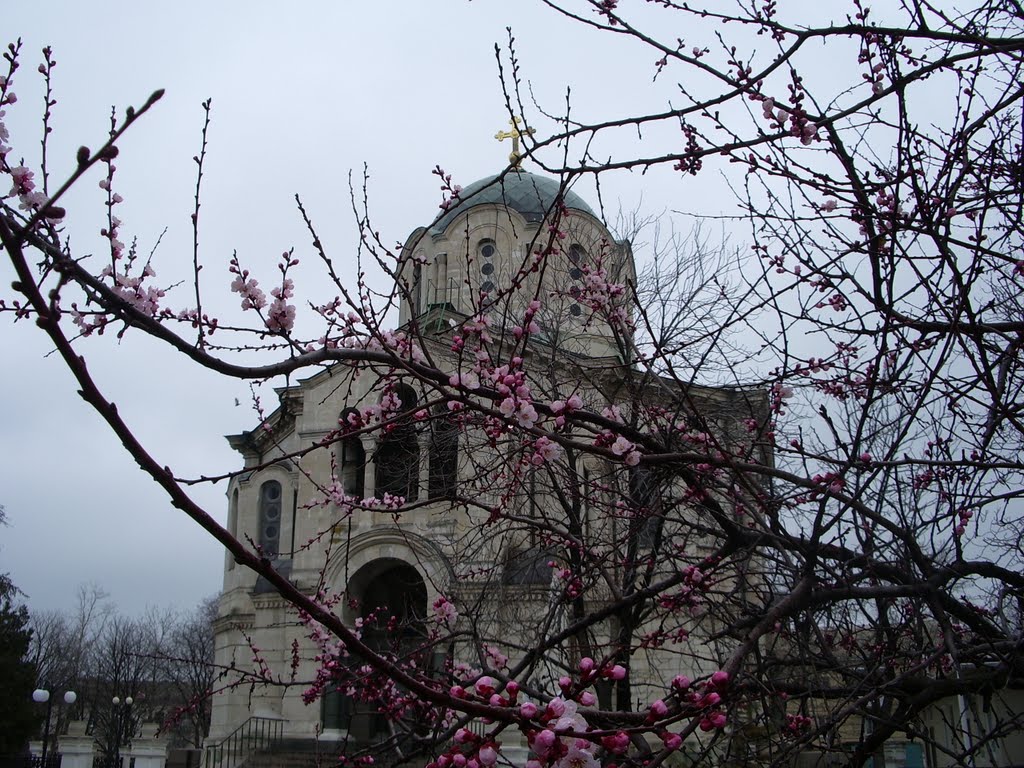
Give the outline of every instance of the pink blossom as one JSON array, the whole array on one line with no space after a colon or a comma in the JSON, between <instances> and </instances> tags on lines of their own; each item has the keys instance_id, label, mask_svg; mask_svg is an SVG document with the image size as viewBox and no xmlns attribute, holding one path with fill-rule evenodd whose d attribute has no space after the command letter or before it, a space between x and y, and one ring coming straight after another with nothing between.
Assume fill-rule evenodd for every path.
<instances>
[{"instance_id":1,"label":"pink blossom","mask_svg":"<svg viewBox=\"0 0 1024 768\"><path fill-rule=\"evenodd\" d=\"M281 287L276 287L271 290L271 295L276 298L281 299L291 298L294 293L294 286L293 281L289 278L284 278Z\"/></svg>"},{"instance_id":2,"label":"pink blossom","mask_svg":"<svg viewBox=\"0 0 1024 768\"><path fill-rule=\"evenodd\" d=\"M598 760L590 750L591 745L588 741L576 740L569 748L565 755L554 764L554 768L599 768L600 764Z\"/></svg>"},{"instance_id":3,"label":"pink blossom","mask_svg":"<svg viewBox=\"0 0 1024 768\"><path fill-rule=\"evenodd\" d=\"M623 436L619 435L610 447L612 453L617 456L623 456L634 449L634 444Z\"/></svg>"},{"instance_id":4,"label":"pink blossom","mask_svg":"<svg viewBox=\"0 0 1024 768\"><path fill-rule=\"evenodd\" d=\"M525 718L532 719L537 715L538 709L537 705L529 701L521 703L520 710L520 714Z\"/></svg>"},{"instance_id":5,"label":"pink blossom","mask_svg":"<svg viewBox=\"0 0 1024 768\"><path fill-rule=\"evenodd\" d=\"M32 191L35 187L33 179L35 173L23 166L19 166L11 169L10 174L14 183L9 194L11 195L21 195Z\"/></svg>"},{"instance_id":6,"label":"pink blossom","mask_svg":"<svg viewBox=\"0 0 1024 768\"><path fill-rule=\"evenodd\" d=\"M609 675L611 679L618 681L624 679L626 675L626 671L624 667L620 665L616 665L612 667Z\"/></svg>"},{"instance_id":7,"label":"pink blossom","mask_svg":"<svg viewBox=\"0 0 1024 768\"><path fill-rule=\"evenodd\" d=\"M577 710L577 702L570 699L568 700L555 698L551 703L560 700L562 704L561 713L551 726L556 732L571 731L582 733L587 730L587 722L584 718ZM548 706L549 711L552 709L550 704Z\"/></svg>"},{"instance_id":8,"label":"pink blossom","mask_svg":"<svg viewBox=\"0 0 1024 768\"><path fill-rule=\"evenodd\" d=\"M235 277L231 284L231 290L242 295L243 299L241 305L243 310L254 309L262 309L266 304L266 298L264 293L258 287L258 282L253 278L249 278L247 271Z\"/></svg>"},{"instance_id":9,"label":"pink blossom","mask_svg":"<svg viewBox=\"0 0 1024 768\"><path fill-rule=\"evenodd\" d=\"M453 374L449 379L449 382L452 387L460 387L471 391L479 389L480 384L479 379L476 373L471 372Z\"/></svg>"},{"instance_id":10,"label":"pink blossom","mask_svg":"<svg viewBox=\"0 0 1024 768\"><path fill-rule=\"evenodd\" d=\"M678 750L682 745L683 740L681 735L677 733L666 732L661 734L661 738L666 749L673 750Z\"/></svg>"},{"instance_id":11,"label":"pink blossom","mask_svg":"<svg viewBox=\"0 0 1024 768\"><path fill-rule=\"evenodd\" d=\"M602 409L602 415L608 419L619 423L623 423L623 419L621 413L621 409L616 405L611 405Z\"/></svg>"},{"instance_id":12,"label":"pink blossom","mask_svg":"<svg viewBox=\"0 0 1024 768\"><path fill-rule=\"evenodd\" d=\"M493 766L497 761L498 754L493 745L487 744L479 750L478 757L479 763L484 766Z\"/></svg>"},{"instance_id":13,"label":"pink blossom","mask_svg":"<svg viewBox=\"0 0 1024 768\"><path fill-rule=\"evenodd\" d=\"M528 402L521 402L519 406L515 419L517 424L522 428L527 429L532 428L538 417L537 410Z\"/></svg>"},{"instance_id":14,"label":"pink blossom","mask_svg":"<svg viewBox=\"0 0 1024 768\"><path fill-rule=\"evenodd\" d=\"M532 463L537 466L547 462L551 462L559 460L564 452L562 446L556 442L545 436L541 436L534 444L535 452Z\"/></svg>"},{"instance_id":15,"label":"pink blossom","mask_svg":"<svg viewBox=\"0 0 1024 768\"><path fill-rule=\"evenodd\" d=\"M440 596L434 601L433 606L434 617L436 622L448 629L452 629L458 618L458 612L454 605L444 596Z\"/></svg>"},{"instance_id":16,"label":"pink blossom","mask_svg":"<svg viewBox=\"0 0 1024 768\"><path fill-rule=\"evenodd\" d=\"M497 649L489 645L484 648L488 667L494 670L499 670L505 668L508 662L508 656L502 653Z\"/></svg>"},{"instance_id":17,"label":"pink blossom","mask_svg":"<svg viewBox=\"0 0 1024 768\"><path fill-rule=\"evenodd\" d=\"M557 737L553 731L545 729L537 733L534 737L531 747L536 754L541 757L545 757L555 742Z\"/></svg>"},{"instance_id":18,"label":"pink blossom","mask_svg":"<svg viewBox=\"0 0 1024 768\"><path fill-rule=\"evenodd\" d=\"M650 707L650 712L652 716L659 718L665 717L668 713L668 708L664 701L660 699L653 701Z\"/></svg>"},{"instance_id":19,"label":"pink blossom","mask_svg":"<svg viewBox=\"0 0 1024 768\"><path fill-rule=\"evenodd\" d=\"M711 682L716 688L721 689L725 688L728 684L730 679L730 673L720 670L712 674L711 678Z\"/></svg>"},{"instance_id":20,"label":"pink blossom","mask_svg":"<svg viewBox=\"0 0 1024 768\"><path fill-rule=\"evenodd\" d=\"M579 699L580 704L584 706L589 707L594 706L596 702L596 698L592 692L585 691L580 694Z\"/></svg>"},{"instance_id":21,"label":"pink blossom","mask_svg":"<svg viewBox=\"0 0 1024 768\"><path fill-rule=\"evenodd\" d=\"M602 745L605 749L614 754L622 754L629 748L630 742L629 735L623 731L619 731L614 734L602 738Z\"/></svg>"},{"instance_id":22,"label":"pink blossom","mask_svg":"<svg viewBox=\"0 0 1024 768\"><path fill-rule=\"evenodd\" d=\"M296 312L295 306L287 303L281 298L276 298L271 305L268 314L266 321L266 326L269 331L274 332L287 332L293 329Z\"/></svg>"}]
</instances>

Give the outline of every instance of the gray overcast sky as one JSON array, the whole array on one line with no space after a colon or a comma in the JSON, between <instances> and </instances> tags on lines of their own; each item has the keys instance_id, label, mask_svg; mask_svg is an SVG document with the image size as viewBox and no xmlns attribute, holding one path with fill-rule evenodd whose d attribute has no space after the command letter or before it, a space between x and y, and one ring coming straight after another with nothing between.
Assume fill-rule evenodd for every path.
<instances>
[{"instance_id":1,"label":"gray overcast sky","mask_svg":"<svg viewBox=\"0 0 1024 768\"><path fill-rule=\"evenodd\" d=\"M336 262L351 270L356 240L348 193L348 172L369 165L372 216L385 241L397 242L437 213L441 195L431 169L439 163L462 185L502 169L509 149L492 138L507 120L493 49L513 26L524 77L542 108L560 114L570 87L573 116L585 122L664 108L675 94L670 80L654 82L651 52L567 21L531 0L407 0L283 5L269 2L51 2L6 3L3 42L24 39L23 62L15 87L19 100L6 117L15 151L37 166L42 94L37 68L41 46L52 45L57 62L51 173L58 182L71 167L78 145L99 146L108 128L110 108L141 104L155 88L167 88L165 99L123 140L116 181L124 233L147 252L167 228L153 264L163 285L187 277L191 256L192 198L204 98L214 99L201 234L209 306L218 314L236 312L237 300L228 294L227 260L236 248L245 266L268 278L281 252L293 246L303 263L294 275L301 297L325 300L292 195L301 194ZM69 608L79 584L91 581L107 589L120 609L134 613L151 604L187 607L219 589L223 557L217 544L169 504L158 488L141 474L99 420L75 395L73 382L33 326L2 324L5 375L0 380L4 405L0 494L10 526L0 532L0 571L9 571L33 609ZM135 333L120 343L109 335L80 345L98 380L162 462L189 476L228 472L241 464L221 436L254 426L246 387L190 370ZM603 200L611 211L641 207L647 212L717 205L714 175L696 182L666 170L613 176L602 183ZM103 206L97 170L68 199L68 230L78 254L102 253ZM197 487L194 496L223 521L225 506L222 485ZM176 308L195 305L185 285L164 302ZM558 128L532 108L530 119L542 135ZM673 137L643 136L662 152ZM596 206L593 187L576 189ZM11 268L4 262L0 278L9 285Z\"/></svg>"}]
</instances>

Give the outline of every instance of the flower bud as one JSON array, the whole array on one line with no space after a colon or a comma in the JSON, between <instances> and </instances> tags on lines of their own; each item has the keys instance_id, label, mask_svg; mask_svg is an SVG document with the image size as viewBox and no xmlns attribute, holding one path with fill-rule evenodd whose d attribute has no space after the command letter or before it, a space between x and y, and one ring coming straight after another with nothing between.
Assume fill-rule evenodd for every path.
<instances>
[{"instance_id":1,"label":"flower bud","mask_svg":"<svg viewBox=\"0 0 1024 768\"><path fill-rule=\"evenodd\" d=\"M676 750L680 748L683 740L680 734L667 732L662 733L661 738L666 749L672 750Z\"/></svg>"}]
</instances>

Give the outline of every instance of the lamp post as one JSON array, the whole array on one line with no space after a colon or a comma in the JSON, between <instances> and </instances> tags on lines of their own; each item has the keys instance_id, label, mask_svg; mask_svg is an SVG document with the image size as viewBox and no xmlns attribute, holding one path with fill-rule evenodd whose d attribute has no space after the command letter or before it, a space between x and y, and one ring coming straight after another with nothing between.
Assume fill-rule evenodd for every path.
<instances>
[{"instance_id":1,"label":"lamp post","mask_svg":"<svg viewBox=\"0 0 1024 768\"><path fill-rule=\"evenodd\" d=\"M114 765L110 768L121 768L121 759L120 750L122 743L122 738L126 729L126 725L131 728L131 707L134 699L130 696L121 699L115 695L112 699L113 724L115 729L114 752ZM126 746L130 743L130 734L125 741Z\"/></svg>"},{"instance_id":2,"label":"lamp post","mask_svg":"<svg viewBox=\"0 0 1024 768\"><path fill-rule=\"evenodd\" d=\"M49 736L53 703L50 691L44 688L40 688L33 691L32 698L36 703L46 703L46 718L44 728L42 743L42 760L43 768L46 768ZM74 691L69 690L64 693L63 699L65 703L70 706L76 701L77 695Z\"/></svg>"}]
</instances>

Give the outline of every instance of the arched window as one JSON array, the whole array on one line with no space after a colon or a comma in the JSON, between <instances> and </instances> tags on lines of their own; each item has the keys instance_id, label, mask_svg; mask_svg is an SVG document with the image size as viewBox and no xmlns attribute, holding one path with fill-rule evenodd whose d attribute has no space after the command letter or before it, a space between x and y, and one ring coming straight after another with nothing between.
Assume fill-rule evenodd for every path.
<instances>
[{"instance_id":1,"label":"arched window","mask_svg":"<svg viewBox=\"0 0 1024 768\"><path fill-rule=\"evenodd\" d=\"M338 688L330 688L323 694L321 708L321 720L324 730L350 730L353 713L353 699Z\"/></svg>"},{"instance_id":2,"label":"arched window","mask_svg":"<svg viewBox=\"0 0 1024 768\"><path fill-rule=\"evenodd\" d=\"M336 445L336 460L338 479L346 495L361 498L365 495L365 475L366 455L360 439L356 436L342 438ZM356 413L355 409L347 408L340 414L339 421L343 430L350 424L348 417L350 413Z\"/></svg>"},{"instance_id":3,"label":"arched window","mask_svg":"<svg viewBox=\"0 0 1024 768\"><path fill-rule=\"evenodd\" d=\"M237 538L238 534L238 504L239 492L237 487L232 493L230 498L228 520L228 531L232 537ZM229 550L226 555L227 559L227 570L233 570L236 564L234 557Z\"/></svg>"},{"instance_id":4,"label":"arched window","mask_svg":"<svg viewBox=\"0 0 1024 768\"><path fill-rule=\"evenodd\" d=\"M656 545L659 538L664 516L661 481L657 474L648 467L638 466L629 468L629 503L633 516L630 526L630 534L635 537L639 548L650 548Z\"/></svg>"},{"instance_id":5,"label":"arched window","mask_svg":"<svg viewBox=\"0 0 1024 768\"><path fill-rule=\"evenodd\" d=\"M480 271L480 293L485 303L493 302L497 287L498 253L494 239L484 239L477 244L477 254Z\"/></svg>"},{"instance_id":6,"label":"arched window","mask_svg":"<svg viewBox=\"0 0 1024 768\"><path fill-rule=\"evenodd\" d=\"M432 283L429 289L429 299L431 306L441 306L453 309L457 291L457 287L449 285L447 258L447 253L440 253L435 256L433 264L433 274Z\"/></svg>"},{"instance_id":7,"label":"arched window","mask_svg":"<svg viewBox=\"0 0 1024 768\"><path fill-rule=\"evenodd\" d=\"M417 317L423 311L422 296L423 289L422 284L423 280L421 259L423 255L418 255L413 267L413 282L411 299L412 307L412 316Z\"/></svg>"},{"instance_id":8,"label":"arched window","mask_svg":"<svg viewBox=\"0 0 1024 768\"><path fill-rule=\"evenodd\" d=\"M431 428L429 454L429 472L428 499L447 498L454 496L457 483L459 426L447 413L437 413L431 422Z\"/></svg>"},{"instance_id":9,"label":"arched window","mask_svg":"<svg viewBox=\"0 0 1024 768\"><path fill-rule=\"evenodd\" d=\"M375 456L375 466L376 494L377 498L383 498L385 494L404 497L407 502L415 501L418 497L419 483L419 452L418 437L413 416L418 401L414 391L408 384L398 384L394 389L394 395L399 399L401 416L391 430L383 434L379 441Z\"/></svg>"},{"instance_id":10,"label":"arched window","mask_svg":"<svg viewBox=\"0 0 1024 768\"><path fill-rule=\"evenodd\" d=\"M568 271L569 283L568 291L573 300L568 307L570 314L574 317L580 317L583 313L583 308L578 299L582 293L584 276L582 267L587 257L585 249L577 244L572 244L568 251L569 267Z\"/></svg>"},{"instance_id":11,"label":"arched window","mask_svg":"<svg viewBox=\"0 0 1024 768\"><path fill-rule=\"evenodd\" d=\"M264 482L260 488L259 507L259 545L266 556L271 558L276 557L279 552L279 544L282 513L282 487L280 482L275 480Z\"/></svg>"}]
</instances>

